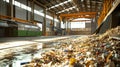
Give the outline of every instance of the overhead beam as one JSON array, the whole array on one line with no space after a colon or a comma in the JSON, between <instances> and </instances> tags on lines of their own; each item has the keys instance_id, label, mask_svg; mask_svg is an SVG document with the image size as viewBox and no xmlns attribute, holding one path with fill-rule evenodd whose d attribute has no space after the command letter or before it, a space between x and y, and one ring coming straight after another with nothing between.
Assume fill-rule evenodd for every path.
<instances>
[{"instance_id":1,"label":"overhead beam","mask_svg":"<svg viewBox=\"0 0 120 67\"><path fill-rule=\"evenodd\" d=\"M34 1L32 0L30 3L31 9L30 16L31 14L30 20L33 21L34 19Z\"/></svg>"},{"instance_id":2,"label":"overhead beam","mask_svg":"<svg viewBox=\"0 0 120 67\"><path fill-rule=\"evenodd\" d=\"M44 5L49 6L50 6L52 2L53 4L54 2L55 1L51 1L50 3Z\"/></svg>"},{"instance_id":3,"label":"overhead beam","mask_svg":"<svg viewBox=\"0 0 120 67\"><path fill-rule=\"evenodd\" d=\"M73 20L70 22L83 22L90 21L92 20Z\"/></svg>"},{"instance_id":4,"label":"overhead beam","mask_svg":"<svg viewBox=\"0 0 120 67\"><path fill-rule=\"evenodd\" d=\"M46 6L42 4L36 0L34 0L34 4L35 3L41 6L46 9L47 9L47 6ZM55 12L51 10L47 10L53 13L55 13Z\"/></svg>"},{"instance_id":5,"label":"overhead beam","mask_svg":"<svg viewBox=\"0 0 120 67\"><path fill-rule=\"evenodd\" d=\"M77 0L73 0L73 3L76 4L77 8L79 9L78 3ZM78 9L78 11L79 11L79 10Z\"/></svg>"},{"instance_id":6,"label":"overhead beam","mask_svg":"<svg viewBox=\"0 0 120 67\"><path fill-rule=\"evenodd\" d=\"M62 10L58 8L60 7L54 7L58 9L56 10L60 10L58 11ZM58 4L58 2L56 0L55 2ZM60 6L61 6L61 5L60 4Z\"/></svg>"},{"instance_id":7,"label":"overhead beam","mask_svg":"<svg viewBox=\"0 0 120 67\"><path fill-rule=\"evenodd\" d=\"M35 3L45 8L47 8L47 7L36 0L34 0Z\"/></svg>"},{"instance_id":8,"label":"overhead beam","mask_svg":"<svg viewBox=\"0 0 120 67\"><path fill-rule=\"evenodd\" d=\"M67 8L56 13L62 13L66 11L68 11L66 12L70 11L70 9L72 9L76 7L74 6Z\"/></svg>"},{"instance_id":9,"label":"overhead beam","mask_svg":"<svg viewBox=\"0 0 120 67\"><path fill-rule=\"evenodd\" d=\"M9 16L0 15L0 19L2 20L7 19L12 20L23 23L28 23L30 22L34 24L38 23L34 21L24 20L22 19Z\"/></svg>"},{"instance_id":10,"label":"overhead beam","mask_svg":"<svg viewBox=\"0 0 120 67\"><path fill-rule=\"evenodd\" d=\"M95 16L96 15L91 15L89 16L72 16L64 17L68 19L71 18L94 18Z\"/></svg>"},{"instance_id":11,"label":"overhead beam","mask_svg":"<svg viewBox=\"0 0 120 67\"><path fill-rule=\"evenodd\" d=\"M81 12L79 13L67 14L60 14L60 17L69 17L74 16L87 15L96 15L96 12Z\"/></svg>"},{"instance_id":12,"label":"overhead beam","mask_svg":"<svg viewBox=\"0 0 120 67\"><path fill-rule=\"evenodd\" d=\"M42 35L45 36L46 36L46 14L47 12L45 8L44 11L44 22L42 24L42 30L43 28Z\"/></svg>"}]
</instances>

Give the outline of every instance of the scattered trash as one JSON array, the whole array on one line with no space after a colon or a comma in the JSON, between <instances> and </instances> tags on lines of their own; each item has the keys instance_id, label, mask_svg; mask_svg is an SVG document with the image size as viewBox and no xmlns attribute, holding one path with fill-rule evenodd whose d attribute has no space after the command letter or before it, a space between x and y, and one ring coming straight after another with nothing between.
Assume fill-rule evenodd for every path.
<instances>
[{"instance_id":1,"label":"scattered trash","mask_svg":"<svg viewBox=\"0 0 120 67\"><path fill-rule=\"evenodd\" d=\"M30 61L32 62L23 66L26 67L120 67L120 27L118 27L107 31L106 33L99 35L94 35L96 34L82 38L80 37L72 38L64 40L57 41L55 42L59 42L59 45L54 45L55 50L50 50L42 54L42 58L33 59L33 61Z\"/></svg>"}]
</instances>

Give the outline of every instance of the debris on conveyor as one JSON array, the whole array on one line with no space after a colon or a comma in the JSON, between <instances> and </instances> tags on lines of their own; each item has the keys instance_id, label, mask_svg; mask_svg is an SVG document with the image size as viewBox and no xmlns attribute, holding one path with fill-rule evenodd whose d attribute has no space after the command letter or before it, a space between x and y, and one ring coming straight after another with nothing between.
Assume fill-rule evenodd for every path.
<instances>
[{"instance_id":1,"label":"debris on conveyor","mask_svg":"<svg viewBox=\"0 0 120 67\"><path fill-rule=\"evenodd\" d=\"M36 58L32 60L29 64L24 65L24 67L120 67L120 27L118 27L107 31L107 32L101 35L94 35L96 34L86 37L78 37L74 39L68 39L59 41L58 40L59 44L53 47L56 49L52 49L46 52L41 55L43 57L39 58Z\"/></svg>"}]
</instances>

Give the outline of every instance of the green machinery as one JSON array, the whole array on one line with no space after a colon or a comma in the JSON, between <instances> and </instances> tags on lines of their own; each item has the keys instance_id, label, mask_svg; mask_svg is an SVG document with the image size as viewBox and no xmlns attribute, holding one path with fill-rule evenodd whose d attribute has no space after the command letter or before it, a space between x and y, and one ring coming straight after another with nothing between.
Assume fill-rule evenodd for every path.
<instances>
[{"instance_id":1,"label":"green machinery","mask_svg":"<svg viewBox=\"0 0 120 67\"><path fill-rule=\"evenodd\" d=\"M40 27L39 27L36 25L26 23L22 23L13 21L5 20L0 20L0 37L11 37L24 36L41 36L42 32L40 31Z\"/></svg>"}]
</instances>

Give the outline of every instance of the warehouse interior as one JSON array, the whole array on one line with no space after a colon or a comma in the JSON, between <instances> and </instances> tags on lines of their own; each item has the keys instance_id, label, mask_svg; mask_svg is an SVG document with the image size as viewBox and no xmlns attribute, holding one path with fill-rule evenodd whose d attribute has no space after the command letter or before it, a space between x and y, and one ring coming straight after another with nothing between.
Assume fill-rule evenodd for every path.
<instances>
[{"instance_id":1,"label":"warehouse interior","mask_svg":"<svg viewBox=\"0 0 120 67\"><path fill-rule=\"evenodd\" d=\"M0 0L0 67L120 67L120 50L119 52L120 46L120 0Z\"/></svg>"}]
</instances>

